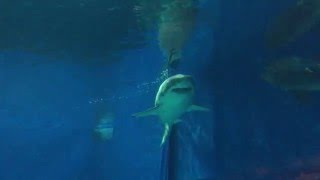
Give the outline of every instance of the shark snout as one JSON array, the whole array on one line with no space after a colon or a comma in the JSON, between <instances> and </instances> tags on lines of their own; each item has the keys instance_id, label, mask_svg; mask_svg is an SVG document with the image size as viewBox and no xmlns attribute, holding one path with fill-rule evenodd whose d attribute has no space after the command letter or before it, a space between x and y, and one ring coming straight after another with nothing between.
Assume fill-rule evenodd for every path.
<instances>
[{"instance_id":1,"label":"shark snout","mask_svg":"<svg viewBox=\"0 0 320 180\"><path fill-rule=\"evenodd\" d=\"M193 77L190 75L184 75L182 79L184 80L182 81L193 81Z\"/></svg>"},{"instance_id":2,"label":"shark snout","mask_svg":"<svg viewBox=\"0 0 320 180\"><path fill-rule=\"evenodd\" d=\"M188 93L193 92L194 88L194 85L193 80L191 76L187 76L189 77L184 77L180 82L176 84L171 88L172 92L179 93L179 94L181 93L185 94L183 93Z\"/></svg>"},{"instance_id":3,"label":"shark snout","mask_svg":"<svg viewBox=\"0 0 320 180\"><path fill-rule=\"evenodd\" d=\"M186 75L183 81L183 85L184 83L185 85L190 87L193 88L195 83L194 84L194 80L192 76L188 75Z\"/></svg>"}]
</instances>

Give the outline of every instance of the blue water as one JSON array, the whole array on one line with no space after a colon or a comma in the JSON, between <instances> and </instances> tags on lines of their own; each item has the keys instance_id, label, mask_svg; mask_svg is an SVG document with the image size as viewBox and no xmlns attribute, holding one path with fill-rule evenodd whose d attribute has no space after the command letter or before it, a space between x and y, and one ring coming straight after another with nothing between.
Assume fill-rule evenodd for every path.
<instances>
[{"instance_id":1,"label":"blue water","mask_svg":"<svg viewBox=\"0 0 320 180\"><path fill-rule=\"evenodd\" d=\"M320 144L318 140L320 135L319 93L312 94L312 103L301 104L289 93L281 90L261 80L260 73L269 59L290 55L297 55L312 58L319 58L318 47L319 36L317 27L302 38L283 48L269 50L263 42L263 33L269 21L287 8L295 4L295 0L277 1L252 1L248 0L210 1L203 2L200 7L194 32L183 50L183 61L174 73L190 74L194 77L196 84L195 102L210 108L210 113L193 112L184 115L182 123L176 126L167 144L160 149L163 128L156 116L138 119L130 115L153 106L156 92L163 79L160 78L164 65L164 57L158 46L156 28L140 30L130 10L137 1L97 2L83 11L71 0L63 5L70 9L70 13L54 16L56 11L45 12L38 8L45 5L35 1L26 4L25 8L37 7L36 13L45 14L62 34L46 34L48 27L40 24L42 18L32 18L19 21L19 14L24 12L19 0L10 3L0 2L2 6L13 11L2 11L4 30L0 30L0 91L0 180L62 180L176 180L221 179L230 180L273 179L281 177L289 180L301 173L320 172ZM103 142L92 133L103 110L112 111L114 115L113 126L114 130L113 139ZM30 23L31 32L41 32L44 34L29 34L18 28L17 22ZM61 19L65 19L65 28L60 27ZM46 49L42 49L42 43L50 45ZM18 34L23 34L26 38L19 39ZM89 27L97 27L98 31L94 31ZM72 36L69 32L79 32ZM45 6L53 7L55 3ZM89 16L81 15L89 12Z\"/></svg>"}]
</instances>

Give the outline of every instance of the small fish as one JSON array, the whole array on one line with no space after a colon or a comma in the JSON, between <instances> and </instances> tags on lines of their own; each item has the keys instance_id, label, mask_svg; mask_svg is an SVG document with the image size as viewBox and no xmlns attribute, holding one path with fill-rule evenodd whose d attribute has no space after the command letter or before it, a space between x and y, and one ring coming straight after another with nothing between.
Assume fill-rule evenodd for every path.
<instances>
[{"instance_id":1,"label":"small fish","mask_svg":"<svg viewBox=\"0 0 320 180\"><path fill-rule=\"evenodd\" d=\"M94 130L95 134L102 140L108 140L112 139L113 136L114 128L113 124L114 118L113 114L108 112L103 117L98 120L98 123Z\"/></svg>"},{"instance_id":2,"label":"small fish","mask_svg":"<svg viewBox=\"0 0 320 180\"><path fill-rule=\"evenodd\" d=\"M180 63L181 59L181 57L177 57L177 51L175 49L171 49L169 55L169 57L167 63L167 68L177 69Z\"/></svg>"}]
</instances>

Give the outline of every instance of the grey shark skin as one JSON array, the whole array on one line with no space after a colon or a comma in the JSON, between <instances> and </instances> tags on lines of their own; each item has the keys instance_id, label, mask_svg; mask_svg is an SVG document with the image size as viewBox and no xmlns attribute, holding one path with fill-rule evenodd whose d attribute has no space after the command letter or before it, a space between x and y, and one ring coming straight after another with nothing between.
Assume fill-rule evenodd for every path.
<instances>
[{"instance_id":1,"label":"grey shark skin","mask_svg":"<svg viewBox=\"0 0 320 180\"><path fill-rule=\"evenodd\" d=\"M172 76L165 80L160 86L155 99L155 106L145 111L134 114L132 115L136 117L154 116L158 116L161 121L164 125L164 133L162 138L161 147L165 143L170 131L172 125L181 121L179 118L186 112L195 111L209 111L209 109L204 107L198 106L193 104L194 88L194 83L193 78L189 75L178 74L173 76Z\"/></svg>"}]
</instances>

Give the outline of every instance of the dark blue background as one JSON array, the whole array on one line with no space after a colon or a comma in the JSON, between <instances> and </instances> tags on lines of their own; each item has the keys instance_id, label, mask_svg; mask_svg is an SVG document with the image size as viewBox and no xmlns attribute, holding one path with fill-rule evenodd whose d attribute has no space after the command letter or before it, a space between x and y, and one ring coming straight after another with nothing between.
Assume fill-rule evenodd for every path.
<instances>
[{"instance_id":1,"label":"dark blue background","mask_svg":"<svg viewBox=\"0 0 320 180\"><path fill-rule=\"evenodd\" d=\"M0 54L0 179L75 179L79 180L94 179L159 179L162 154L159 145L162 134L162 126L156 118L134 119L131 114L153 106L155 94L160 82L155 80L159 77L164 61L155 39L156 33L150 32L151 39L148 46L137 50L125 51L121 61L101 66L87 65L68 59L56 61L45 56L19 52L4 52ZM319 151L320 147L317 134L310 130L319 123L318 97L310 104L300 105L290 93L284 92L262 81L260 75L263 67L268 60L292 54L307 57L318 57L318 49L314 41L319 39L318 34L312 32L290 46L274 50L267 49L264 44L263 34L268 23L274 16L296 2L236 0L219 2L208 2L199 15L197 28L193 37L185 49L183 62L178 72L193 75L196 80L196 102L212 109L210 114L191 113L184 116L185 121L178 126L180 137L178 147L180 156L178 166L181 179L217 177L226 174L239 179L255 179L249 172L258 167L281 168L287 166L290 159L308 156ZM95 138L92 131L96 124L98 114L106 107L115 113L114 138L109 142L102 142ZM145 82L149 84L140 90L137 86ZM194 134L198 129L202 133Z\"/></svg>"}]
</instances>

